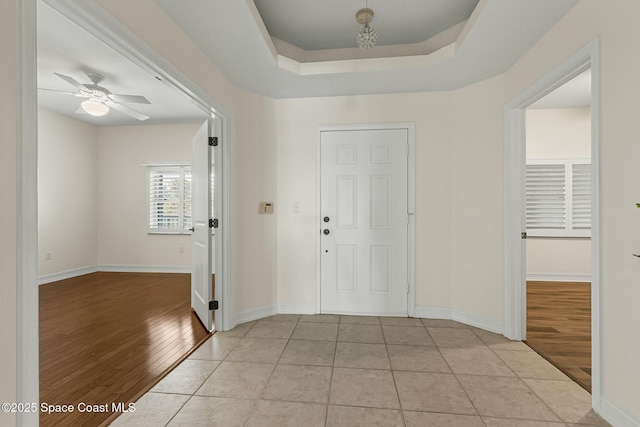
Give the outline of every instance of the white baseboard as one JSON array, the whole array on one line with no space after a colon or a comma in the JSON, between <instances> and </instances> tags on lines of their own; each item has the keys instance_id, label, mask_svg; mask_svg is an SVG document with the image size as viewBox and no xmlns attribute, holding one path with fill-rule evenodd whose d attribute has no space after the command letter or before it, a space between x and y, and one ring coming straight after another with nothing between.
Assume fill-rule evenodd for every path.
<instances>
[{"instance_id":1,"label":"white baseboard","mask_svg":"<svg viewBox=\"0 0 640 427\"><path fill-rule=\"evenodd\" d=\"M38 284L41 285L76 277L96 272L118 272L141 273L191 273L191 266L142 266L120 265L99 265L79 268L42 276L38 278Z\"/></svg>"},{"instance_id":2,"label":"white baseboard","mask_svg":"<svg viewBox=\"0 0 640 427\"><path fill-rule=\"evenodd\" d=\"M87 266L89 267L84 267L65 271L57 273L45 275L38 278L38 285L42 285L58 281L72 278L92 273L99 271L99 266Z\"/></svg>"},{"instance_id":3,"label":"white baseboard","mask_svg":"<svg viewBox=\"0 0 640 427\"><path fill-rule=\"evenodd\" d=\"M450 320L452 317L451 309L447 308L429 307L420 307L416 306L414 314L416 318L437 319L443 319Z\"/></svg>"},{"instance_id":4,"label":"white baseboard","mask_svg":"<svg viewBox=\"0 0 640 427\"><path fill-rule=\"evenodd\" d=\"M141 273L191 273L191 266L146 266L124 265L98 265L98 271L105 272L118 272Z\"/></svg>"},{"instance_id":5,"label":"white baseboard","mask_svg":"<svg viewBox=\"0 0 640 427\"><path fill-rule=\"evenodd\" d=\"M245 323L251 321L260 319L277 314L278 314L278 306L274 304L273 305L269 305L253 310L251 310L240 313L237 314L234 319L234 325Z\"/></svg>"},{"instance_id":6,"label":"white baseboard","mask_svg":"<svg viewBox=\"0 0 640 427\"><path fill-rule=\"evenodd\" d=\"M499 334L504 334L504 324L502 320L492 318L463 312L456 310L452 310L452 320L472 326L485 330Z\"/></svg>"},{"instance_id":7,"label":"white baseboard","mask_svg":"<svg viewBox=\"0 0 640 427\"><path fill-rule=\"evenodd\" d=\"M316 314L316 304L278 304L277 308L278 314Z\"/></svg>"},{"instance_id":8,"label":"white baseboard","mask_svg":"<svg viewBox=\"0 0 640 427\"><path fill-rule=\"evenodd\" d=\"M640 419L629 413L625 410L619 407L604 397L600 397L600 411L599 415L612 425L618 427L640 427Z\"/></svg>"},{"instance_id":9,"label":"white baseboard","mask_svg":"<svg viewBox=\"0 0 640 427\"><path fill-rule=\"evenodd\" d=\"M504 325L502 320L487 317L468 313L453 309L433 307L415 307L415 317L431 319L441 319L452 320L492 332L500 334L504 334Z\"/></svg>"},{"instance_id":10,"label":"white baseboard","mask_svg":"<svg viewBox=\"0 0 640 427\"><path fill-rule=\"evenodd\" d=\"M592 278L590 274L569 274L547 273L528 273L526 276L526 280L531 281L540 281L563 282L591 282Z\"/></svg>"}]
</instances>

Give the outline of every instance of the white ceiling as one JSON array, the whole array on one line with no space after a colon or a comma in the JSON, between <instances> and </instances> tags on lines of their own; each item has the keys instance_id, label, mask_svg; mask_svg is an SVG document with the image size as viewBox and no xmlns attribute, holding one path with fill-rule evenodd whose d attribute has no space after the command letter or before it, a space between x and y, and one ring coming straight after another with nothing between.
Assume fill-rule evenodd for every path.
<instances>
[{"instance_id":1,"label":"white ceiling","mask_svg":"<svg viewBox=\"0 0 640 427\"><path fill-rule=\"evenodd\" d=\"M372 25L378 33L380 45L366 52L355 48L355 35L360 27L355 20L355 12L366 4L363 0L255 0L180 0L155 0L202 50L237 86L275 98L370 94L452 90L503 73L579 0L369 0L367 5L376 12ZM75 112L83 99L53 92L39 91L39 102L43 107L98 126L195 121L205 117L204 113L181 94L126 59L45 4L38 2L38 87L73 92L73 87L52 73L56 72L70 76L82 83L89 83L84 72L93 71L106 76L102 86L117 94L143 95L151 101L151 105L127 104L132 108L151 117L143 123L114 110L102 118ZM281 41L270 38L267 28L286 40L291 49L283 51ZM312 59L291 58L291 51ZM316 19L304 20L307 15Z\"/></svg>"},{"instance_id":2,"label":"white ceiling","mask_svg":"<svg viewBox=\"0 0 640 427\"><path fill-rule=\"evenodd\" d=\"M264 0L255 0L255 5L270 35L306 50L349 48L355 46L355 36L361 27L356 21L355 14L358 9L365 7L365 0L326 0L320 1ZM378 0L367 0L366 5L375 12L371 25L378 34L377 46L416 43L424 41L469 18L479 0L402 0L398 1Z\"/></svg>"},{"instance_id":3,"label":"white ceiling","mask_svg":"<svg viewBox=\"0 0 640 427\"><path fill-rule=\"evenodd\" d=\"M567 108L582 108L591 106L591 68L582 73L528 107L534 109Z\"/></svg>"},{"instance_id":4,"label":"white ceiling","mask_svg":"<svg viewBox=\"0 0 640 427\"><path fill-rule=\"evenodd\" d=\"M157 0L163 9L202 50L238 86L276 98L451 90L503 73L547 31L576 4L578 0L481 0L455 42L431 54L376 59L357 57L358 59L309 63L291 58L274 48L279 44L271 39L257 9L269 17L277 13L270 8L278 8L281 20L300 23L305 11L321 13L322 19L305 21L305 25L296 25L290 38L304 40L310 31L316 39L328 39L316 42L318 46L328 46L337 34L350 33L354 44L358 27L354 18L355 12L366 3L361 0L257 0L259 8L250 0ZM455 5L452 15L456 15L459 1L417 0L369 0L369 7L383 11L376 15L372 23L380 39L401 40L405 32L413 30L399 16L414 15L426 21L425 4L439 4L439 8ZM387 47L375 47L366 54L375 57L377 51L388 51ZM398 23L387 28L385 20ZM291 18L286 10L295 10Z\"/></svg>"},{"instance_id":5,"label":"white ceiling","mask_svg":"<svg viewBox=\"0 0 640 427\"><path fill-rule=\"evenodd\" d=\"M144 123L113 109L107 115L100 117L76 113L80 104L85 99L60 93L38 90L38 105L56 112L97 126L190 122L206 118L205 114L183 95L138 67L47 5L39 1L38 6L38 55L37 59L38 73L38 87L63 91L75 91L74 87L53 74L55 72L72 77L81 83L91 83L84 73L88 71L97 72L106 78L100 85L116 94L143 95L150 101L151 105L137 104L124 104L150 117Z\"/></svg>"}]
</instances>

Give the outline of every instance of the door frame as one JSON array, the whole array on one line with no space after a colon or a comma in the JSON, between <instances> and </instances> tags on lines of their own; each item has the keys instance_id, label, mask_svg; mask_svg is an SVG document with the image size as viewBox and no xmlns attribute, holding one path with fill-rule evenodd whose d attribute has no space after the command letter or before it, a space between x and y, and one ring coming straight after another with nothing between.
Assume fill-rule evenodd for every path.
<instances>
[{"instance_id":1,"label":"door frame","mask_svg":"<svg viewBox=\"0 0 640 427\"><path fill-rule=\"evenodd\" d=\"M600 407L601 391L601 353L602 349L601 308L601 256L600 252L601 236L600 209L600 120L601 114L600 79L600 39L594 39L549 72L541 77L508 102L505 107L504 206L504 305L504 335L509 339L526 340L526 241L519 236L525 229L525 164L526 134L525 111L530 105L575 77L590 67L592 75L591 94L592 221L591 238L591 266L592 270L591 301L592 316L591 323L592 346L591 350L592 362L592 406L597 412Z\"/></svg>"},{"instance_id":2,"label":"door frame","mask_svg":"<svg viewBox=\"0 0 640 427\"><path fill-rule=\"evenodd\" d=\"M390 130L398 129L407 131L408 145L409 149L407 170L408 212L409 223L407 231L408 235L408 285L407 312L409 317L415 317L415 124L411 122L393 123L351 124L328 125L320 126L317 131L316 152L316 195L315 226L321 223L321 136L322 132L327 131ZM316 236L316 313L321 313L321 235L319 231Z\"/></svg>"},{"instance_id":3,"label":"door frame","mask_svg":"<svg viewBox=\"0 0 640 427\"><path fill-rule=\"evenodd\" d=\"M17 157L18 170L17 205L17 269L16 273L17 325L17 367L16 378L18 402L39 402L38 264L37 128L37 29L36 18L37 0L21 0L18 4L18 28L19 38L18 67L19 79L17 97L18 102L17 123L18 138ZM222 155L222 177L216 184L221 189L223 206L220 215L220 226L216 231L216 239L222 239L221 265L216 265L215 293L220 299L220 309L215 312L215 325L218 330L227 330L232 327L231 271L229 267L231 259L229 235L232 219L229 202L230 188L230 162L232 139L231 130L232 114L201 88L97 4L80 0L43 0L49 5L85 30L152 75L158 76L169 86L186 96L207 114L214 114L221 119ZM17 413L17 424L23 426L39 426L39 413Z\"/></svg>"}]
</instances>

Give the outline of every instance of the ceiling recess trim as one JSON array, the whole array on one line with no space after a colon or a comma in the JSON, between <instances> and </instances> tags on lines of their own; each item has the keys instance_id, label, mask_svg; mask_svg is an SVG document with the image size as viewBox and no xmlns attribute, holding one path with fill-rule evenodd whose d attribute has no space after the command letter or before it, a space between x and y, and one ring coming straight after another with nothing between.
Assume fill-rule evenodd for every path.
<instances>
[{"instance_id":1,"label":"ceiling recess trim","mask_svg":"<svg viewBox=\"0 0 640 427\"><path fill-rule=\"evenodd\" d=\"M398 45L378 46L374 49L363 50L356 47L352 48L313 50L306 50L293 45L283 40L270 36L257 8L252 0L245 1L258 28L278 67L282 69L301 76L335 74L428 67L445 61L454 57L484 10L490 0L480 0L469 19L465 20L422 42Z\"/></svg>"}]
</instances>

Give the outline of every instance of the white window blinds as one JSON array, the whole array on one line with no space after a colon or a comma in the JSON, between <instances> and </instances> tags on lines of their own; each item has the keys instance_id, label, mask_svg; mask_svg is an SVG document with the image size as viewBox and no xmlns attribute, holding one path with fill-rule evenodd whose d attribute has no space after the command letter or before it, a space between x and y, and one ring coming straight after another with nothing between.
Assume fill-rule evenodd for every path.
<instances>
[{"instance_id":1,"label":"white window blinds","mask_svg":"<svg viewBox=\"0 0 640 427\"><path fill-rule=\"evenodd\" d=\"M572 181L573 185L572 215L573 228L577 230L590 230L591 226L591 164L577 164L573 163Z\"/></svg>"},{"instance_id":2,"label":"white window blinds","mask_svg":"<svg viewBox=\"0 0 640 427\"><path fill-rule=\"evenodd\" d=\"M531 236L568 237L589 237L591 225L591 166L589 160L528 160L526 168L526 222L527 234Z\"/></svg>"},{"instance_id":3,"label":"white window blinds","mask_svg":"<svg viewBox=\"0 0 640 427\"><path fill-rule=\"evenodd\" d=\"M148 216L147 229L148 233L163 234L184 234L189 233L192 226L192 198L193 186L191 165L147 165L147 174ZM215 218L214 209L215 180L212 166L211 183L211 215Z\"/></svg>"},{"instance_id":4,"label":"white window blinds","mask_svg":"<svg viewBox=\"0 0 640 427\"><path fill-rule=\"evenodd\" d=\"M192 199L192 179L190 166L148 166L147 170L148 180L148 233L187 233L191 225Z\"/></svg>"}]
</instances>

